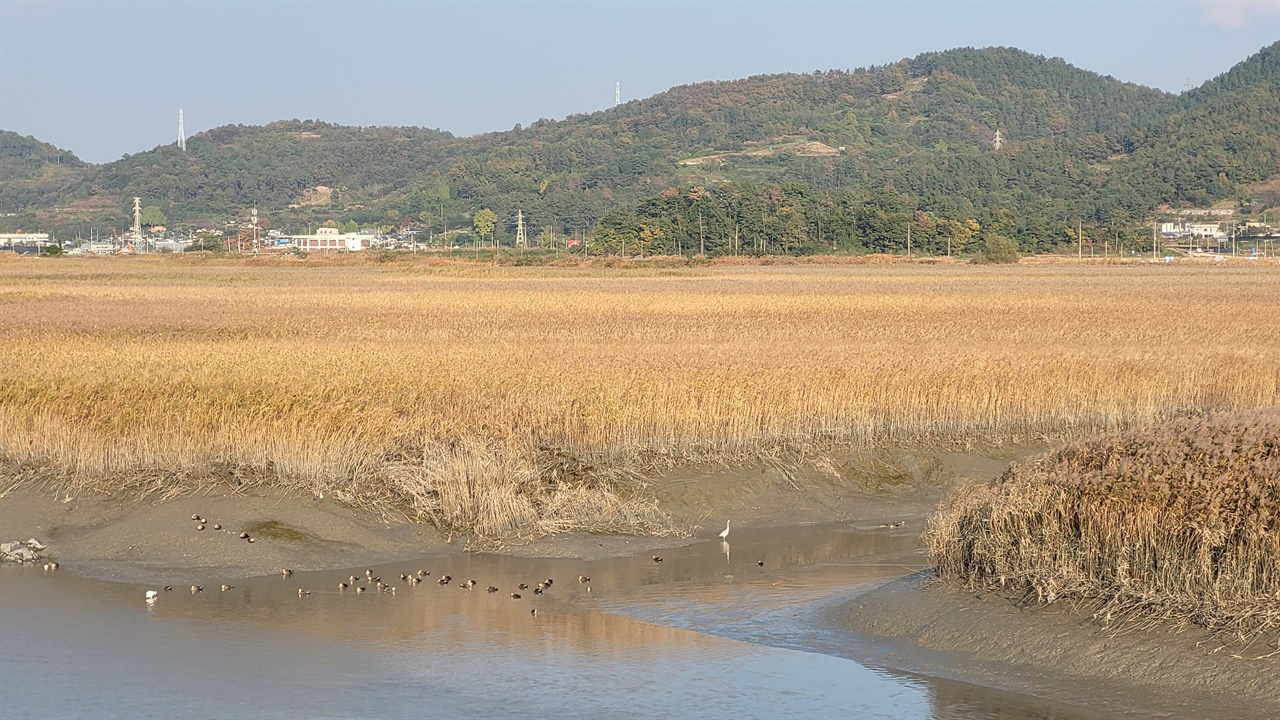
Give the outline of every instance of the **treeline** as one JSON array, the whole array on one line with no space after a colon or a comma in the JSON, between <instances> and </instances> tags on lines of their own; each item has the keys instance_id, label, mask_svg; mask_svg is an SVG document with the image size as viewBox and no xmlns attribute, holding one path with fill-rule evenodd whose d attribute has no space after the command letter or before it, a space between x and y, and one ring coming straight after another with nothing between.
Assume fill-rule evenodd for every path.
<instances>
[{"instance_id":1,"label":"treeline","mask_svg":"<svg viewBox=\"0 0 1280 720\"><path fill-rule=\"evenodd\" d=\"M528 234L541 246L564 246L567 239L577 240L585 253L633 256L660 255L737 255L847 253L879 253L927 255L967 255L982 251L989 240L1014 241L1019 252L1031 253L1088 247L1141 251L1151 249L1150 232L1146 228L1097 226L991 208L976 215L955 212L954 203L930 204L889 188L870 193L852 190L837 193L820 191L801 183L760 185L736 183L708 189L704 187L668 188L637 203L634 209L608 210L597 223L577 230L538 224L539 217L526 215L524 220L535 229ZM515 245L515 228L509 224L493 235L497 245Z\"/></svg>"}]
</instances>

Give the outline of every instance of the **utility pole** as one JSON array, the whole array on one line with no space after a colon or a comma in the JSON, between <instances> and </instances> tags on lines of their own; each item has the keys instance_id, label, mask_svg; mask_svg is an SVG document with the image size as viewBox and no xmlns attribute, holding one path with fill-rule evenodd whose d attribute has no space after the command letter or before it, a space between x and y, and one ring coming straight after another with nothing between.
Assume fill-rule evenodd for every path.
<instances>
[{"instance_id":1,"label":"utility pole","mask_svg":"<svg viewBox=\"0 0 1280 720\"><path fill-rule=\"evenodd\" d=\"M1078 259L1082 259L1082 232L1081 221L1078 220L1077 229L1078 251Z\"/></svg>"},{"instance_id":2,"label":"utility pole","mask_svg":"<svg viewBox=\"0 0 1280 720\"><path fill-rule=\"evenodd\" d=\"M912 253L911 242L911 226L909 222L907 225L907 257L910 258Z\"/></svg>"}]
</instances>

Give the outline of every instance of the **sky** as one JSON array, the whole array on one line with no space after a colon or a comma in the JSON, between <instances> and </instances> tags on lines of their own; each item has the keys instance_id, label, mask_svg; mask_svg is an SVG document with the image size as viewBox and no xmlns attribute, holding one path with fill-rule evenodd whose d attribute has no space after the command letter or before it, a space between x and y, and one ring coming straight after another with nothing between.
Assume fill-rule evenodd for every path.
<instances>
[{"instance_id":1,"label":"sky","mask_svg":"<svg viewBox=\"0 0 1280 720\"><path fill-rule=\"evenodd\" d=\"M954 47L1012 46L1122 80L1178 92L1213 78L1280 37L1280 0L1160 0L951 2L900 0L893 2L392 2L178 1L0 0L0 128L47 141L92 162L105 162L176 141L178 108L183 108L187 135L227 124L262 124L281 119L317 119L349 125L416 125L467 135L612 107L617 81L624 101L651 96L677 85L774 73L867 67Z\"/></svg>"}]
</instances>

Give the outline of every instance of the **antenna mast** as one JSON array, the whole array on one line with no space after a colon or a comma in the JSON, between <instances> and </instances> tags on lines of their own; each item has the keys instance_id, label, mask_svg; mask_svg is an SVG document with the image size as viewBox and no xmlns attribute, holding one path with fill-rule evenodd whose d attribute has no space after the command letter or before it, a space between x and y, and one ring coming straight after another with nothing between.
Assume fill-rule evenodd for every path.
<instances>
[{"instance_id":1,"label":"antenna mast","mask_svg":"<svg viewBox=\"0 0 1280 720\"><path fill-rule=\"evenodd\" d=\"M615 108L621 104L620 85L620 80L615 85Z\"/></svg>"},{"instance_id":2,"label":"antenna mast","mask_svg":"<svg viewBox=\"0 0 1280 720\"><path fill-rule=\"evenodd\" d=\"M183 115L183 111L180 107L178 114L178 134L177 147L184 152L186 151L186 146L184 126Z\"/></svg>"}]
</instances>

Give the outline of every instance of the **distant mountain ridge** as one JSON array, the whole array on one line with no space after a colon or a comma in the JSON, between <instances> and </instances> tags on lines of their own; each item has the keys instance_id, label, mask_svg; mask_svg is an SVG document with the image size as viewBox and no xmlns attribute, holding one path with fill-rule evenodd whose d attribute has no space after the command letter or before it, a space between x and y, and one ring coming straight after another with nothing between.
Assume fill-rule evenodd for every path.
<instances>
[{"instance_id":1,"label":"distant mountain ridge","mask_svg":"<svg viewBox=\"0 0 1280 720\"><path fill-rule=\"evenodd\" d=\"M610 109L467 138L424 128L353 128L316 121L282 121L263 126L224 126L190 137L186 154L170 144L97 166L41 142L0 130L0 211L19 216L11 222L78 228L87 224L121 225L133 195L160 206L172 221L239 219L254 204L279 226L313 224L329 219L459 226L479 207L493 208L505 229L520 209L532 227L552 226L558 234L595 226L608 212L632 209L670 188L793 188L830 205L889 192L916 209L954 218L973 217L985 225L1001 213L1032 219L1009 232L1043 233L1047 222L1076 218L1095 224L1133 223L1156 206L1201 204L1239 198L1246 186L1280 175L1280 41L1195 90L1175 96L1010 48L954 49L861 70L763 76L687 85ZM318 186L331 190L326 203L304 202ZM805 143L826 145L833 153L796 153Z\"/></svg>"}]
</instances>

